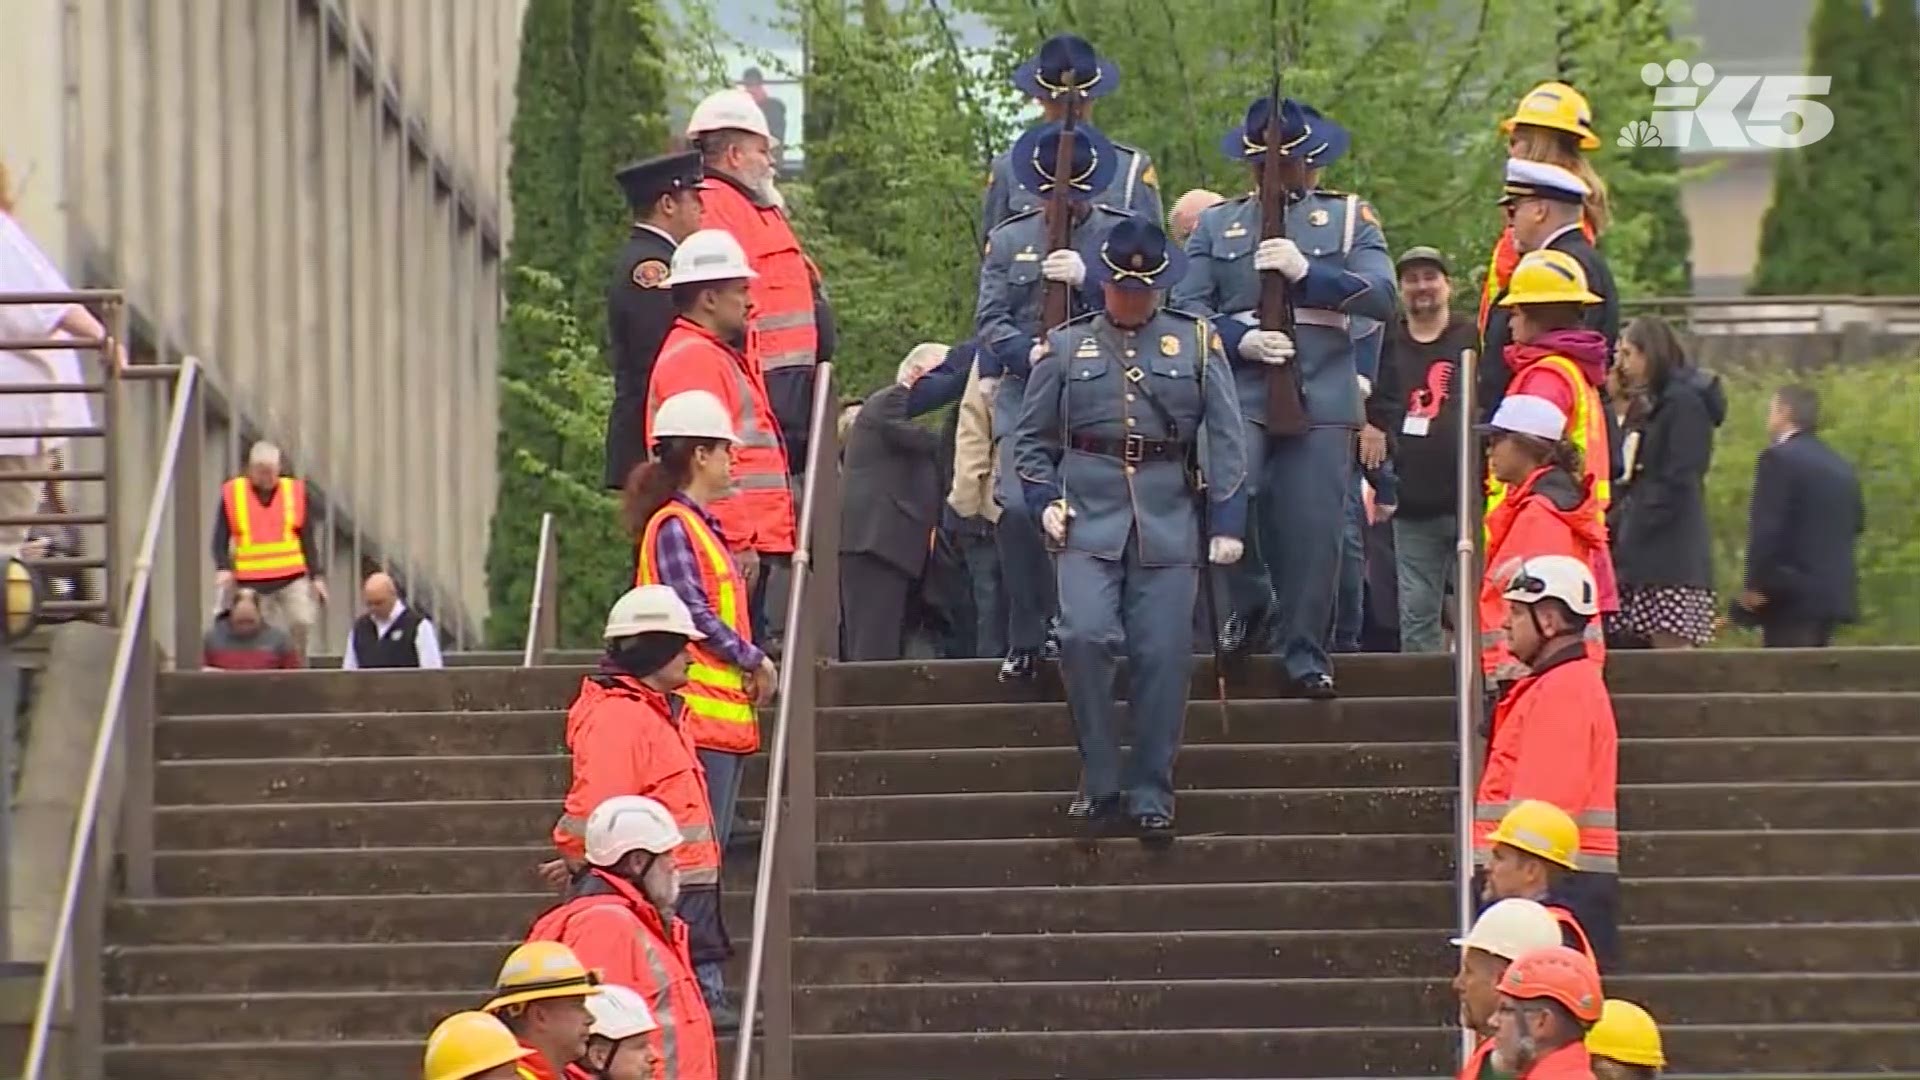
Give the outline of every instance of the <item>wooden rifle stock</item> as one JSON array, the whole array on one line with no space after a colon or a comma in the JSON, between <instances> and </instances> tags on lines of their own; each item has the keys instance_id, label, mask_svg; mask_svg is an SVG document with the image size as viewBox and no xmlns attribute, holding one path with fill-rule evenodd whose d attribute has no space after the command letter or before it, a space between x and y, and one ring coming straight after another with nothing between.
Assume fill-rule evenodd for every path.
<instances>
[{"instance_id":1,"label":"wooden rifle stock","mask_svg":"<svg viewBox=\"0 0 1920 1080\"><path fill-rule=\"evenodd\" d=\"M1053 186L1045 210L1048 253L1070 247L1072 223L1071 185L1073 170L1074 134L1078 101L1071 96L1067 102L1061 133L1053 164ZM1048 282L1045 287L1043 310L1043 334L1065 323L1071 317L1071 284L1064 282ZM1066 85L1074 85L1075 72L1065 72Z\"/></svg>"},{"instance_id":2,"label":"wooden rifle stock","mask_svg":"<svg viewBox=\"0 0 1920 1080\"><path fill-rule=\"evenodd\" d=\"M1264 133L1266 149L1262 160L1260 185L1261 239L1286 238L1287 195L1281 158L1280 99L1276 86ZM1268 435L1295 436L1306 433L1309 425L1297 356L1286 364L1268 368L1266 416ZM1257 309L1259 329L1285 332L1292 339L1296 329L1289 282L1281 271L1262 271Z\"/></svg>"}]
</instances>

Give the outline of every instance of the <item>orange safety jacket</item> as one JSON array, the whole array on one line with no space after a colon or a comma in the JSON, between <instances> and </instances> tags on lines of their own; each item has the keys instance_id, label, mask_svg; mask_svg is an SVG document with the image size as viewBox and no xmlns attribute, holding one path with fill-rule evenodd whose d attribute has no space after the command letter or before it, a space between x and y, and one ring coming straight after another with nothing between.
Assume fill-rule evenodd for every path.
<instances>
[{"instance_id":1,"label":"orange safety jacket","mask_svg":"<svg viewBox=\"0 0 1920 1080\"><path fill-rule=\"evenodd\" d=\"M303 480L282 476L275 485L272 499L262 508L254 498L249 480L244 476L232 478L223 488L223 507L232 536L232 570L238 582L278 581L305 575L309 570L302 548L301 533L307 522L307 494Z\"/></svg>"},{"instance_id":2,"label":"orange safety jacket","mask_svg":"<svg viewBox=\"0 0 1920 1080\"><path fill-rule=\"evenodd\" d=\"M1567 908L1551 903L1542 903L1546 909L1560 925L1564 942L1598 964L1597 958L1589 938L1575 915Z\"/></svg>"},{"instance_id":3,"label":"orange safety jacket","mask_svg":"<svg viewBox=\"0 0 1920 1080\"><path fill-rule=\"evenodd\" d=\"M725 178L711 177L700 186L704 228L727 230L740 244L757 276L749 282L752 310L747 352L760 374L793 367L811 367L816 363L819 341L815 318L813 269L781 208L758 205L741 186Z\"/></svg>"},{"instance_id":4,"label":"orange safety jacket","mask_svg":"<svg viewBox=\"0 0 1920 1080\"><path fill-rule=\"evenodd\" d=\"M1599 663L1584 654L1571 651L1548 661L1539 672L1520 680L1500 701L1495 711L1487 759L1475 798L1474 849L1475 864L1484 866L1492 847L1489 837L1503 817L1522 800L1540 799L1559 807L1573 817L1580 831L1574 868L1587 872L1618 874L1620 848L1617 811L1618 740L1616 722Z\"/></svg>"},{"instance_id":5,"label":"orange safety jacket","mask_svg":"<svg viewBox=\"0 0 1920 1080\"><path fill-rule=\"evenodd\" d=\"M674 852L684 885L717 886L722 855L713 828L706 782L677 700L625 675L600 674L585 678L567 716L566 740L572 757L572 778L561 816L552 832L555 845L570 860L585 862L585 823L595 807L610 797L641 794L659 801L669 811L682 832L683 842Z\"/></svg>"},{"instance_id":6,"label":"orange safety jacket","mask_svg":"<svg viewBox=\"0 0 1920 1080\"><path fill-rule=\"evenodd\" d=\"M688 684L678 692L690 717L686 725L697 747L747 755L760 749L756 714L746 688L746 673L699 642L692 642ZM702 587L710 611L744 640L752 641L746 592L724 540L698 511L671 499L656 512L646 526L639 547L635 585L660 584L657 541L660 528L668 521L679 521L690 539L699 565Z\"/></svg>"},{"instance_id":7,"label":"orange safety jacket","mask_svg":"<svg viewBox=\"0 0 1920 1080\"><path fill-rule=\"evenodd\" d=\"M1599 561L1610 562L1604 523L1591 512L1595 501L1590 488L1585 489L1581 503L1566 511L1535 489L1556 467L1544 466L1535 470L1511 496L1493 507L1486 516L1486 572L1481 579L1479 600L1482 670L1494 682L1510 682L1527 676L1528 668L1512 655L1504 623L1507 611L1504 588L1524 560L1548 555L1561 555L1579 559L1593 566ZM1586 631L1588 654L1597 661L1605 659L1603 620L1590 619Z\"/></svg>"},{"instance_id":8,"label":"orange safety jacket","mask_svg":"<svg viewBox=\"0 0 1920 1080\"><path fill-rule=\"evenodd\" d=\"M1478 1080L1487 1059L1495 1049L1496 1043L1493 1038L1481 1036L1474 1049L1463 1064L1458 1074L1458 1080Z\"/></svg>"},{"instance_id":9,"label":"orange safety jacket","mask_svg":"<svg viewBox=\"0 0 1920 1080\"><path fill-rule=\"evenodd\" d=\"M556 1072L551 1069L544 1055L523 1040L519 1044L525 1049L532 1049L536 1052L516 1063L516 1080L564 1080L571 1074L571 1066L565 1066L561 1072Z\"/></svg>"},{"instance_id":10,"label":"orange safety jacket","mask_svg":"<svg viewBox=\"0 0 1920 1080\"><path fill-rule=\"evenodd\" d=\"M739 441L733 452L730 476L732 492L707 507L720 522L730 550L785 555L794 551L795 519L786 452L763 376L744 356L700 325L678 318L665 338L650 378L645 425L650 447L652 419L665 400L679 393L698 389L713 394L727 410Z\"/></svg>"},{"instance_id":11,"label":"orange safety jacket","mask_svg":"<svg viewBox=\"0 0 1920 1080\"><path fill-rule=\"evenodd\" d=\"M1577 1039L1535 1060L1529 1068L1514 1080L1594 1080L1595 1074L1592 1067L1591 1057L1582 1040Z\"/></svg>"},{"instance_id":12,"label":"orange safety jacket","mask_svg":"<svg viewBox=\"0 0 1920 1080\"><path fill-rule=\"evenodd\" d=\"M631 884L611 874L592 870L596 894L576 897L538 917L529 933L528 941L558 941L569 946L585 967L598 970L606 983L627 986L642 995L660 1027L646 1036L656 1059L652 1080L718 1080L717 1048L710 1014L692 969L687 923L677 918L667 918Z\"/></svg>"}]
</instances>

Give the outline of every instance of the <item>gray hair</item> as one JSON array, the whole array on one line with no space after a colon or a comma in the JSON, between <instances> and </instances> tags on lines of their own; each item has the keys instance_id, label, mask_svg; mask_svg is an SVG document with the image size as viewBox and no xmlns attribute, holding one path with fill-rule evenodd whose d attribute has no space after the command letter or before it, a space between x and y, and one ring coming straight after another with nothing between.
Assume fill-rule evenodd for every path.
<instances>
[{"instance_id":1,"label":"gray hair","mask_svg":"<svg viewBox=\"0 0 1920 1080\"><path fill-rule=\"evenodd\" d=\"M248 465L263 465L279 469L282 463L282 454L277 445L265 440L259 440L252 445L248 458Z\"/></svg>"}]
</instances>

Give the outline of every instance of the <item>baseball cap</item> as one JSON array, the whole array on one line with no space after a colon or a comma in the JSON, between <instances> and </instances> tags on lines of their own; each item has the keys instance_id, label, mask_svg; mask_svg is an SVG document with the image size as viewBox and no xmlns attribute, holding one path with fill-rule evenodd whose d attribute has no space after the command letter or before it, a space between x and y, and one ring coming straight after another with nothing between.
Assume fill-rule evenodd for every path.
<instances>
[{"instance_id":1,"label":"baseball cap","mask_svg":"<svg viewBox=\"0 0 1920 1080\"><path fill-rule=\"evenodd\" d=\"M1421 245L1407 249L1398 259L1395 264L1396 273L1402 273L1408 266L1419 263L1429 263L1435 266L1444 274L1450 275L1450 267L1443 254L1436 247Z\"/></svg>"}]
</instances>

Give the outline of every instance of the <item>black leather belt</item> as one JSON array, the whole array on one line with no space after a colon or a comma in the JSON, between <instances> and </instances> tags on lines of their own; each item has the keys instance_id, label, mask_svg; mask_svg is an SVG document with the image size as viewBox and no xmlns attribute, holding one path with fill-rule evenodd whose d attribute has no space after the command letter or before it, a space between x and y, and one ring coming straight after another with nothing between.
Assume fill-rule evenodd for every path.
<instances>
[{"instance_id":1,"label":"black leather belt","mask_svg":"<svg viewBox=\"0 0 1920 1080\"><path fill-rule=\"evenodd\" d=\"M1154 440L1131 435L1121 439L1112 439L1078 434L1072 437L1071 444L1074 450L1109 457L1132 463L1183 460L1187 447L1185 443L1177 440Z\"/></svg>"}]
</instances>

